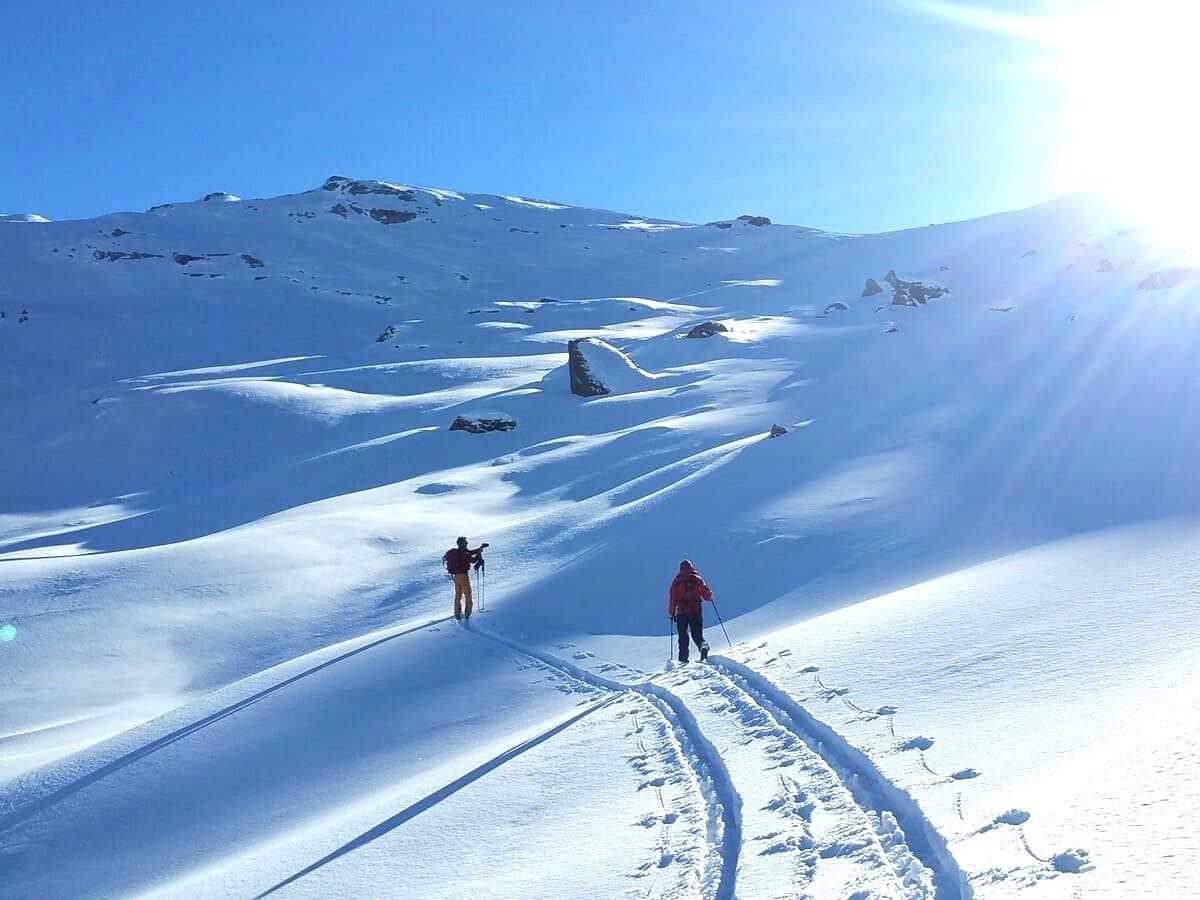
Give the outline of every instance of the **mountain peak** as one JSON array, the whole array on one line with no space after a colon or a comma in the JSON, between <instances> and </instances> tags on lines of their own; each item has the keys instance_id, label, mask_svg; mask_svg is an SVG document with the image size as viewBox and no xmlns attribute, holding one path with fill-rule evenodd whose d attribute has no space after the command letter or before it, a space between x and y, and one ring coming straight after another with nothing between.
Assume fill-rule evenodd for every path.
<instances>
[{"instance_id":1,"label":"mountain peak","mask_svg":"<svg viewBox=\"0 0 1200 900\"><path fill-rule=\"evenodd\" d=\"M27 213L21 214L0 214L0 222L29 223L48 223L50 220L37 214Z\"/></svg>"}]
</instances>

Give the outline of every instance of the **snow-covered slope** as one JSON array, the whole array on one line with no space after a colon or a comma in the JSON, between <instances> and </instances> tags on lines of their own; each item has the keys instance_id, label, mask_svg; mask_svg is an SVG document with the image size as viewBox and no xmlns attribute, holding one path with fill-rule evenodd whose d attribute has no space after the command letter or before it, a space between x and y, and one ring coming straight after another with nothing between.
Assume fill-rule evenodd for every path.
<instances>
[{"instance_id":1,"label":"snow-covered slope","mask_svg":"<svg viewBox=\"0 0 1200 900\"><path fill-rule=\"evenodd\" d=\"M1082 194L1021 212L885 235L844 236L747 217L698 226L532 200L334 178L309 193L246 202L228 194L87 221L11 225L0 233L0 384L7 438L0 450L0 709L0 842L9 896L130 895L595 896L1186 896L1200 843L1185 826L1195 762L1196 565L1200 269L1171 245ZM707 667L667 671L666 585L685 555L709 578L734 646ZM440 555L459 533L492 544L469 633L453 623ZM584 337L591 362L617 389L588 399L572 394L566 342ZM449 429L457 417L516 424L483 434ZM725 644L710 610L708 639Z\"/></svg>"}]
</instances>

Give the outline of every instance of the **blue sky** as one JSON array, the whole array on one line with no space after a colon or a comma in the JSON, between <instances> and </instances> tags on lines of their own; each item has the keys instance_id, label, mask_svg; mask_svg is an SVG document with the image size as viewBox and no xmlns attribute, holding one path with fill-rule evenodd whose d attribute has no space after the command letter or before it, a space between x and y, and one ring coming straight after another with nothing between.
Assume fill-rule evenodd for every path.
<instances>
[{"instance_id":1,"label":"blue sky","mask_svg":"<svg viewBox=\"0 0 1200 900\"><path fill-rule=\"evenodd\" d=\"M699 222L749 212L792 223L850 231L878 231L969 217L1036 203L1076 187L1060 162L1065 98L1036 44L924 14L908 0L764 0L755 3L514 0L510 3L424 2L183 2L6 3L0 15L0 134L0 213L34 212L59 220L194 198L216 189L254 198L310 189L333 173L473 191L521 194ZM1030 13L1033 2L1012 2L1004 10Z\"/></svg>"}]
</instances>

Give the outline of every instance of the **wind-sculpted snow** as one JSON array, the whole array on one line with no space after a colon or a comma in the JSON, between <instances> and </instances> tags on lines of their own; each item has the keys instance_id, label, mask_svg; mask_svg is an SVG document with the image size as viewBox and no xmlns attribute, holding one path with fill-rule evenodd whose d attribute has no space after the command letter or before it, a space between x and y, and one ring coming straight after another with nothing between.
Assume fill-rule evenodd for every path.
<instances>
[{"instance_id":1,"label":"wind-sculpted snow","mask_svg":"<svg viewBox=\"0 0 1200 900\"><path fill-rule=\"evenodd\" d=\"M579 862L602 895L779 894L810 875L813 894L837 894L841 864L902 893L932 878L940 895L966 884L978 897L1116 895L1130 882L1181 896L1182 869L1148 860L1195 858L1198 842L1178 824L1189 808L1188 756L1166 748L1195 746L1184 685L1194 684L1194 519L1200 511L1197 259L1083 194L1020 212L885 235L842 236L730 214L709 227L540 200L338 176L294 196L240 200L221 194L83 221L6 223L0 237L0 607L0 778L9 812L85 780L37 815L37 835L0 845L23 873L53 869L53 895L76 895L94 874L89 841L109 833L122 860L148 841L166 854L156 876L165 893L255 895L348 848L277 893L322 891L348 865L361 896L379 895L368 864L393 845L420 860L408 895L435 896L444 849L423 837L427 821L460 834L478 801L529 812L494 826L518 829L529 858L478 851L503 896L571 895L570 861L547 853L549 837L581 813L600 847ZM545 657L566 642L614 667L587 691L624 691L661 668L668 580L683 557L705 571L733 639L768 638L762 657L731 654L796 702L811 721L756 681L673 674L559 730L579 710L554 707L569 670L526 690L491 656L484 667L525 700L488 695L476 718L459 721L478 673L460 645L432 627L403 638L411 652L434 665L447 706L426 706L411 683L347 659L318 712L300 702L246 730L308 678L193 733L185 729L228 705L205 697L363 635L448 615L448 582L438 560L459 534L491 543L476 588L498 633ZM192 798L197 757L222 759L207 819L164 811L148 825L113 831L118 812L164 788ZM577 339L604 350L609 392L574 396L566 346ZM839 806L806 760L812 735L866 791ZM820 829L804 810L820 794L835 820L860 835L811 869ZM389 723L416 702L414 730L338 737L356 708ZM448 727L457 735L445 772L407 765ZM519 769L560 787L560 808L499 774ZM95 881L97 894L153 889L139 861L122 881ZM351 787L307 763L358 774L363 751L381 768ZM790 649L819 671L776 678ZM291 778L318 780L308 813ZM628 825L606 826L599 800L627 813ZM574 759L585 734L597 734L596 760ZM294 848L281 864L266 861L277 841ZM480 893L490 885L462 882L444 895ZM261 779L240 770L244 758L268 767ZM626 727L635 707L653 726ZM305 748L282 768L283 746Z\"/></svg>"}]
</instances>

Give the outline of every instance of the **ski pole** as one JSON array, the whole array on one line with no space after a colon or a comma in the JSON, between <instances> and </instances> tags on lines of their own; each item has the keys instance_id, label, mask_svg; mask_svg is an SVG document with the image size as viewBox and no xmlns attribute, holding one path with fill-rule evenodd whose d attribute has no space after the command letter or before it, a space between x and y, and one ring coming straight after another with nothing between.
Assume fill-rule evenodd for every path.
<instances>
[{"instance_id":1,"label":"ski pole","mask_svg":"<svg viewBox=\"0 0 1200 900\"><path fill-rule=\"evenodd\" d=\"M481 612L486 609L486 566L480 567L481 605L480 603Z\"/></svg>"},{"instance_id":2,"label":"ski pole","mask_svg":"<svg viewBox=\"0 0 1200 900\"><path fill-rule=\"evenodd\" d=\"M712 601L715 614L717 615L718 621L726 638L730 648L732 651L732 643L726 630L721 616L714 600Z\"/></svg>"},{"instance_id":3,"label":"ski pole","mask_svg":"<svg viewBox=\"0 0 1200 900\"><path fill-rule=\"evenodd\" d=\"M668 624L668 655L667 662L670 663L673 657L674 645L673 631L675 626L674 620L669 617Z\"/></svg>"}]
</instances>

